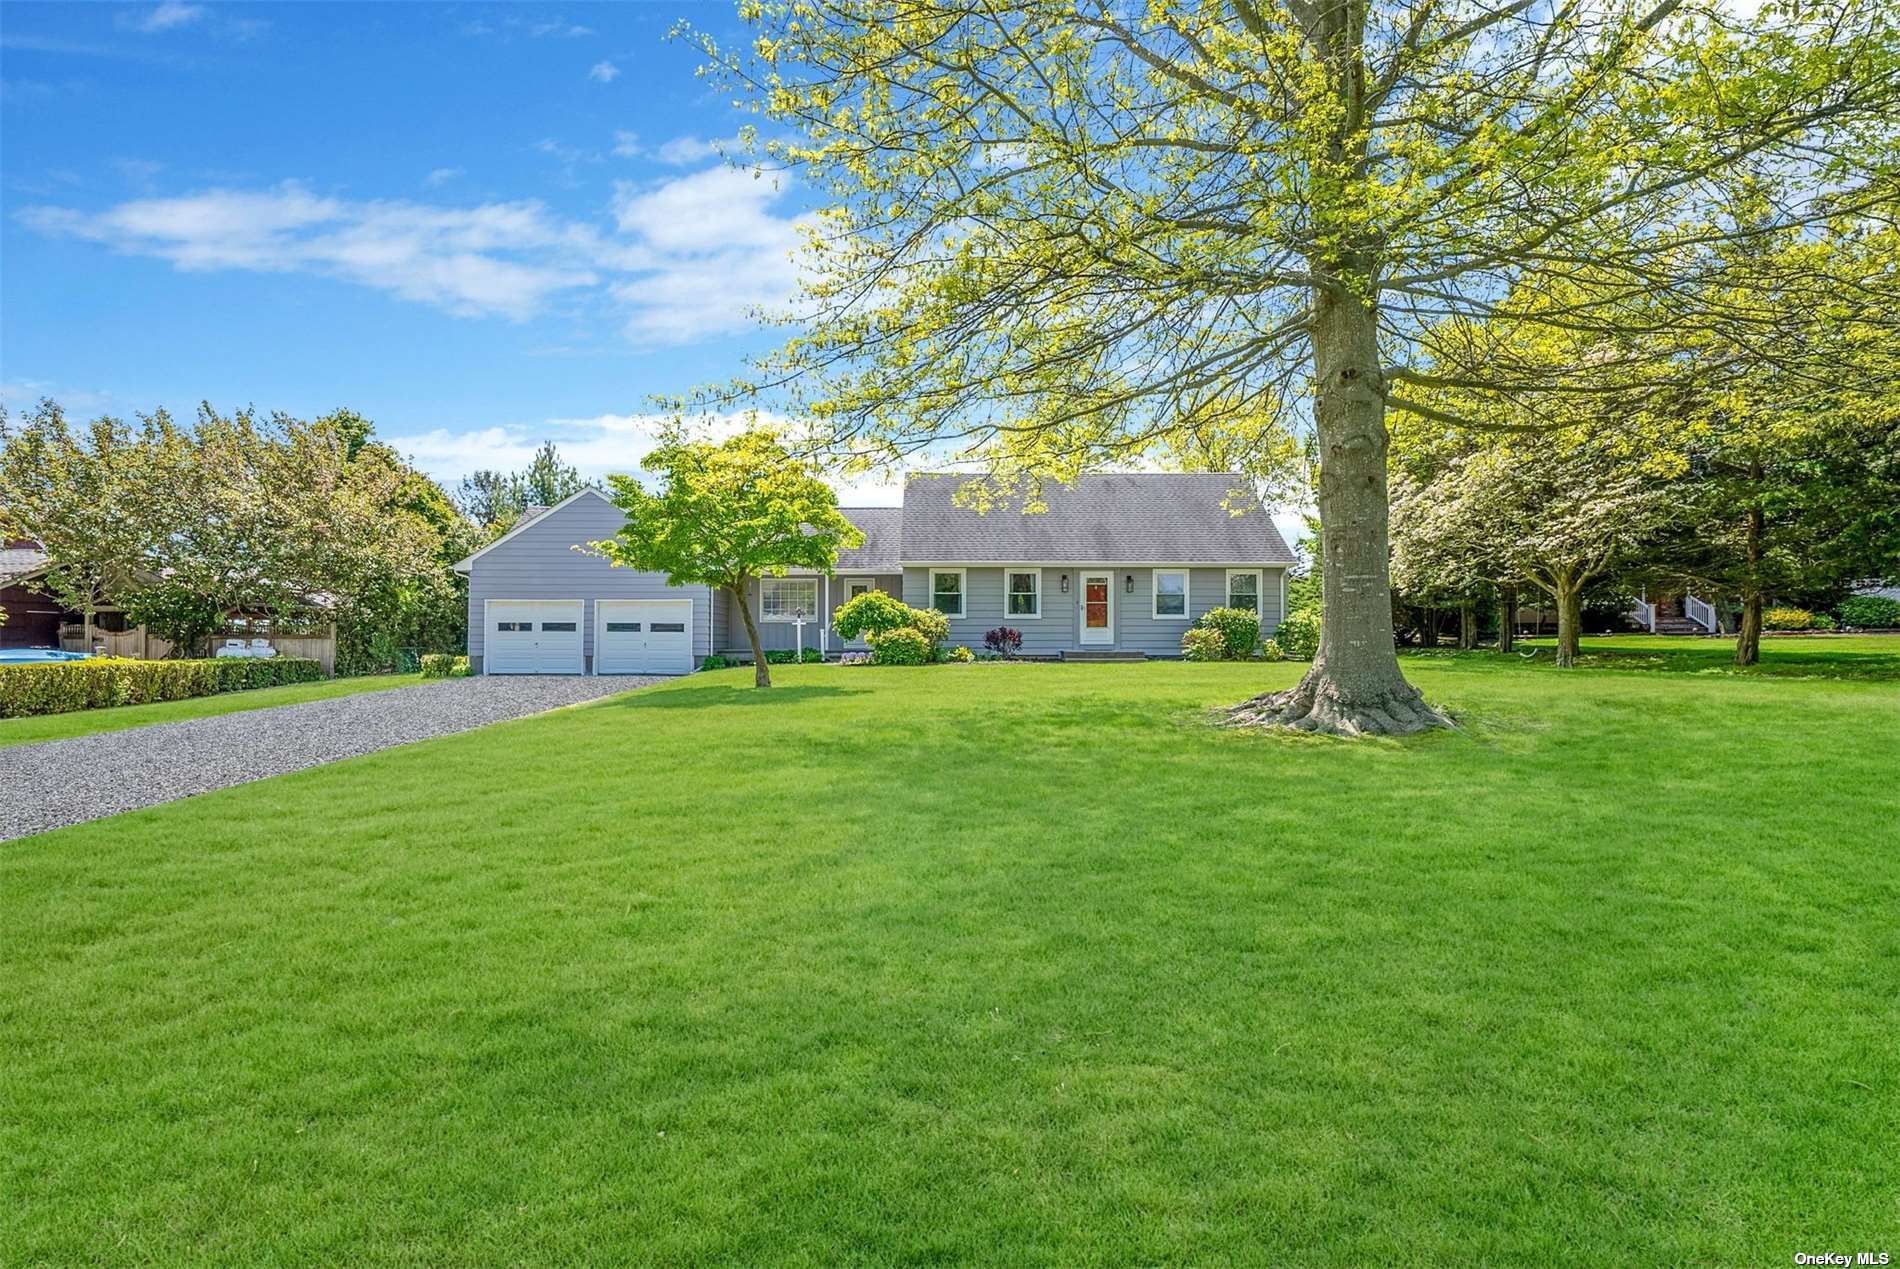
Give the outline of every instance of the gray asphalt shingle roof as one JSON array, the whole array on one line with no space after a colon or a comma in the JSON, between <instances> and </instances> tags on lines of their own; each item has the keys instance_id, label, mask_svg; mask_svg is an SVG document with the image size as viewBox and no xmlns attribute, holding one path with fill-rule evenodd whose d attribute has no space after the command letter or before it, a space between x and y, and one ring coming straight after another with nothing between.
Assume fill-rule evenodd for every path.
<instances>
[{"instance_id":1,"label":"gray asphalt shingle roof","mask_svg":"<svg viewBox=\"0 0 1900 1269\"><path fill-rule=\"evenodd\" d=\"M984 514L956 505L955 494L969 477L959 475L913 475L907 480L902 513L902 559L918 563L1041 563L1189 564L1294 563L1294 556L1244 478L1228 473L1136 473L1084 475L1074 485L1048 484L1043 491L1046 512L1023 514L1019 502L997 507Z\"/></svg>"},{"instance_id":2,"label":"gray asphalt shingle roof","mask_svg":"<svg viewBox=\"0 0 1900 1269\"><path fill-rule=\"evenodd\" d=\"M48 561L47 555L37 547L5 546L0 548L0 584L4 584L10 579L34 572L44 566Z\"/></svg>"},{"instance_id":3,"label":"gray asphalt shingle roof","mask_svg":"<svg viewBox=\"0 0 1900 1269\"><path fill-rule=\"evenodd\" d=\"M839 574L854 573L894 573L900 571L903 513L901 508L841 508L842 513L866 536L863 545L853 550L841 551L835 572Z\"/></svg>"}]
</instances>

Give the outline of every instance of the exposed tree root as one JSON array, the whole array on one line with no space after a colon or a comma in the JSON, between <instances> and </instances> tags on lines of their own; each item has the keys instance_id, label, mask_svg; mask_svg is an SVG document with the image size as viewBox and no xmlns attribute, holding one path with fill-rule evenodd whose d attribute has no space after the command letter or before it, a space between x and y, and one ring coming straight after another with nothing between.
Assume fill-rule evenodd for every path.
<instances>
[{"instance_id":1,"label":"exposed tree root","mask_svg":"<svg viewBox=\"0 0 1900 1269\"><path fill-rule=\"evenodd\" d=\"M1449 717L1425 702L1417 689L1408 684L1345 700L1336 683L1310 675L1294 688L1258 696L1228 709L1228 725L1282 728L1348 737L1375 735L1397 736L1456 726Z\"/></svg>"}]
</instances>

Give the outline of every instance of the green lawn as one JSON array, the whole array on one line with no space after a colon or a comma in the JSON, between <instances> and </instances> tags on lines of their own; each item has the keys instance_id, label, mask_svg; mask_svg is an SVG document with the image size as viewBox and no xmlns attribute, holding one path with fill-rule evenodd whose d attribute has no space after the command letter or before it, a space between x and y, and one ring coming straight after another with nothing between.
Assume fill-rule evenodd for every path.
<instances>
[{"instance_id":1,"label":"green lawn","mask_svg":"<svg viewBox=\"0 0 1900 1269\"><path fill-rule=\"evenodd\" d=\"M418 674L342 678L148 704L23 718L0 719L0 746L54 740L269 707L413 685L422 681Z\"/></svg>"},{"instance_id":2,"label":"green lawn","mask_svg":"<svg viewBox=\"0 0 1900 1269\"><path fill-rule=\"evenodd\" d=\"M1298 665L776 667L769 694L731 670L0 846L0 1241L9 1263L562 1264L1787 1264L1796 1250L1900 1249L1900 691L1891 682L1546 670L1479 657L1412 660L1407 670L1464 728L1400 743L1239 734L1208 727L1206 708L1298 677Z\"/></svg>"}]
</instances>

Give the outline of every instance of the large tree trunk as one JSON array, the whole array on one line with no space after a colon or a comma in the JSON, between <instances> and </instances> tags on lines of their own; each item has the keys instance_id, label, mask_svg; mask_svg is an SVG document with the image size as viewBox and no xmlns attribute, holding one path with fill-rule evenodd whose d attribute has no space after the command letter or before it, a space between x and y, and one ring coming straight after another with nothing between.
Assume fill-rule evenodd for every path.
<instances>
[{"instance_id":1,"label":"large tree trunk","mask_svg":"<svg viewBox=\"0 0 1900 1269\"><path fill-rule=\"evenodd\" d=\"M1420 634L1420 647L1425 648L1435 648L1438 643L1438 613L1436 608L1428 605L1421 609Z\"/></svg>"},{"instance_id":2,"label":"large tree trunk","mask_svg":"<svg viewBox=\"0 0 1900 1269\"><path fill-rule=\"evenodd\" d=\"M1739 666L1751 666L1759 663L1763 604L1761 580L1761 567L1764 518L1760 503L1757 499L1749 508L1745 534L1746 562L1742 618L1733 662ZM1761 475L1759 461L1751 464L1751 473L1758 487Z\"/></svg>"},{"instance_id":3,"label":"large tree trunk","mask_svg":"<svg viewBox=\"0 0 1900 1269\"><path fill-rule=\"evenodd\" d=\"M1499 624L1498 647L1500 653L1514 653L1515 641L1515 625L1517 618L1518 600L1515 586L1505 586L1500 589L1499 606Z\"/></svg>"},{"instance_id":4,"label":"large tree trunk","mask_svg":"<svg viewBox=\"0 0 1900 1269\"><path fill-rule=\"evenodd\" d=\"M1315 422L1320 454L1318 504L1321 519L1323 618L1319 647L1310 668L1297 687L1245 701L1229 712L1234 722L1294 728L1347 736L1405 734L1452 725L1447 717L1427 704L1400 672L1393 636L1388 544L1387 433L1384 417L1383 387L1373 315L1359 300L1338 291L1315 290L1312 336L1316 382Z\"/></svg>"},{"instance_id":5,"label":"large tree trunk","mask_svg":"<svg viewBox=\"0 0 1900 1269\"><path fill-rule=\"evenodd\" d=\"M1569 668L1575 666L1579 654L1582 581L1566 579L1559 580L1555 593L1558 612L1556 663L1559 667Z\"/></svg>"},{"instance_id":6,"label":"large tree trunk","mask_svg":"<svg viewBox=\"0 0 1900 1269\"><path fill-rule=\"evenodd\" d=\"M1460 618L1459 649L1464 650L1474 650L1478 645L1478 626L1476 602L1470 599L1464 599L1460 605Z\"/></svg>"},{"instance_id":7,"label":"large tree trunk","mask_svg":"<svg viewBox=\"0 0 1900 1269\"><path fill-rule=\"evenodd\" d=\"M1764 601L1760 589L1751 585L1743 592L1742 611L1734 660L1737 666L1752 666L1759 662Z\"/></svg>"},{"instance_id":8,"label":"large tree trunk","mask_svg":"<svg viewBox=\"0 0 1900 1269\"><path fill-rule=\"evenodd\" d=\"M755 670L755 686L761 688L771 687L769 669L746 593L746 582L742 581L737 588L728 587L728 592L740 610L754 658Z\"/></svg>"}]
</instances>

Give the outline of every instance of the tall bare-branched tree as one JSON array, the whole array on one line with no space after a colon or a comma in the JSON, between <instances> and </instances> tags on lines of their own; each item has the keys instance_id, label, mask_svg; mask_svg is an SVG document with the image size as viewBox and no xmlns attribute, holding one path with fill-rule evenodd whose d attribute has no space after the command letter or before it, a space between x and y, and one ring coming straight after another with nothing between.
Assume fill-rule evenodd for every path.
<instances>
[{"instance_id":1,"label":"tall bare-branched tree","mask_svg":"<svg viewBox=\"0 0 1900 1269\"><path fill-rule=\"evenodd\" d=\"M746 48L704 43L713 75L792 137L764 148L829 201L810 238L795 334L729 391L814 419L835 451L861 467L956 455L987 465L973 498L1195 445L1191 438L1259 427L1262 418L1313 427L1324 540L1325 631L1311 671L1294 690L1249 704L1249 717L1341 734L1410 732L1445 722L1403 678L1392 648L1386 477L1388 411L1426 412L1422 390L1639 392L1677 373L1661 365L1531 380L1477 337L1497 319L1595 335L1626 329L1632 301L1674 323L1703 323L1727 243L1894 204L1900 60L1891 0L1768 3L1747 17L1717 0L1185 0L1141 6L1098 0L742 0L756 36ZM696 401L725 406L724 388Z\"/></svg>"}]
</instances>

